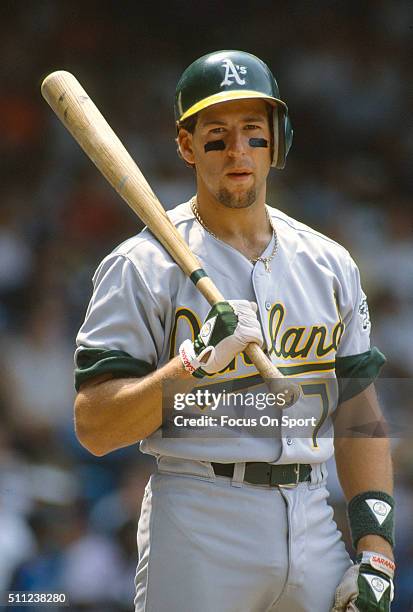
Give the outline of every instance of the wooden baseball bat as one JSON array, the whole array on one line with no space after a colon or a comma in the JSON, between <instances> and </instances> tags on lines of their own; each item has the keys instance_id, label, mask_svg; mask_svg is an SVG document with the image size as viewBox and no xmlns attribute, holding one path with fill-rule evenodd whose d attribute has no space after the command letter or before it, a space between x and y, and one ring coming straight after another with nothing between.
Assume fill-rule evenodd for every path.
<instances>
[{"instance_id":1,"label":"wooden baseball bat","mask_svg":"<svg viewBox=\"0 0 413 612\"><path fill-rule=\"evenodd\" d=\"M190 278L211 305L225 299L202 268L200 263L169 218L161 204L138 167L105 119L76 78L68 71L55 71L45 78L41 87L42 95L62 122L85 152L118 193L147 226L181 268ZM300 396L300 387L289 380L287 384L283 376L267 357L256 343L248 345L245 351L264 379L279 379L278 390L288 391L287 405L292 405Z\"/></svg>"}]
</instances>

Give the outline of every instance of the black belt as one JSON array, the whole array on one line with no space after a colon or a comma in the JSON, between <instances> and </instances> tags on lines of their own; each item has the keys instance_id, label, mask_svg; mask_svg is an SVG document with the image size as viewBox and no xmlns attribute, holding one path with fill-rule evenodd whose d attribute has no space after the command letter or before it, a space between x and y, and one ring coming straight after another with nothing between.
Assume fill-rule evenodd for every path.
<instances>
[{"instance_id":1,"label":"black belt","mask_svg":"<svg viewBox=\"0 0 413 612\"><path fill-rule=\"evenodd\" d=\"M262 462L247 462L245 465L244 481L251 484L274 486L292 487L297 485L301 482L309 481L312 468L310 464L281 464L275 465ZM212 462L212 466L216 475L232 478L234 471L234 463L228 464Z\"/></svg>"}]
</instances>

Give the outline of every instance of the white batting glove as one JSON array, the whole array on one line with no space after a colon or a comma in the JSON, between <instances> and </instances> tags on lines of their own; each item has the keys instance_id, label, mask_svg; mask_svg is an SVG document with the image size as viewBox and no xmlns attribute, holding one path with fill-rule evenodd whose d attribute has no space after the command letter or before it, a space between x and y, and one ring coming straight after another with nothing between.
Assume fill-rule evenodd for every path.
<instances>
[{"instance_id":1,"label":"white batting glove","mask_svg":"<svg viewBox=\"0 0 413 612\"><path fill-rule=\"evenodd\" d=\"M246 300L231 300L215 304L210 310L198 335L193 343L189 340L184 341L179 348L179 353L185 369L198 377L219 372L227 367L237 354L243 351L249 343L256 343L262 347L263 341L261 327L256 315L257 305Z\"/></svg>"},{"instance_id":2,"label":"white batting glove","mask_svg":"<svg viewBox=\"0 0 413 612\"><path fill-rule=\"evenodd\" d=\"M331 612L389 612L394 593L393 580L395 566L394 562L380 554L365 551L358 558L359 563L349 568L346 572L336 591L334 605Z\"/></svg>"}]
</instances>

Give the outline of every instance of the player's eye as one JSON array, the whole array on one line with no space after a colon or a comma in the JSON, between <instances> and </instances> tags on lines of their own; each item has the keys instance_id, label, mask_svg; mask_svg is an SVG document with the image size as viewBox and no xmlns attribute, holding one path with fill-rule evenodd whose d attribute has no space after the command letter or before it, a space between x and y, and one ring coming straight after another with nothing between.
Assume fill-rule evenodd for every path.
<instances>
[{"instance_id":1,"label":"player's eye","mask_svg":"<svg viewBox=\"0 0 413 612\"><path fill-rule=\"evenodd\" d=\"M213 129L209 130L209 134L220 134L224 133L225 129L222 127L217 127L215 128L211 128Z\"/></svg>"},{"instance_id":2,"label":"player's eye","mask_svg":"<svg viewBox=\"0 0 413 612\"><path fill-rule=\"evenodd\" d=\"M247 124L245 127L246 130L258 130L262 127L255 124Z\"/></svg>"}]
</instances>

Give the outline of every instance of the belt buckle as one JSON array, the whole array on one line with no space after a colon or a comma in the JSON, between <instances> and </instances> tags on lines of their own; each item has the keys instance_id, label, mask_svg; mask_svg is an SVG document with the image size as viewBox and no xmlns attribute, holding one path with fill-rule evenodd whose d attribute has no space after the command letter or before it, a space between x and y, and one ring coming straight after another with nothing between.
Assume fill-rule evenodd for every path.
<instances>
[{"instance_id":1,"label":"belt buckle","mask_svg":"<svg viewBox=\"0 0 413 612\"><path fill-rule=\"evenodd\" d=\"M296 463L294 469L295 477L295 481L290 483L282 484L278 484L279 488L289 488L289 489L297 487L300 481L299 479L300 477L300 468L298 463Z\"/></svg>"}]
</instances>

